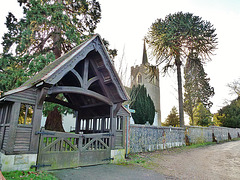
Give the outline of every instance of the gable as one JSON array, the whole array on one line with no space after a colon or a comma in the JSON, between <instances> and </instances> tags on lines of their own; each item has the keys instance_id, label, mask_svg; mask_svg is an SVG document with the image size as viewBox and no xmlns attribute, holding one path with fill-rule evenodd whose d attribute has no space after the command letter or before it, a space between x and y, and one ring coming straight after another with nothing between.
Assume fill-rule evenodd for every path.
<instances>
[{"instance_id":1,"label":"gable","mask_svg":"<svg viewBox=\"0 0 240 180\"><path fill-rule=\"evenodd\" d=\"M128 96L125 91L119 78L113 66L99 35L95 35L90 39L82 44L78 46L71 51L61 57L57 59L25 83L18 89L20 90L34 86L40 86L38 87L46 86L50 87L56 86L60 86L61 83L65 84L65 86L72 86L81 88L93 91L101 95L106 96L114 103L122 102L127 100ZM82 74L87 70L87 75ZM15 89L14 93L18 91ZM7 93L11 95L11 92Z\"/></svg>"}]
</instances>

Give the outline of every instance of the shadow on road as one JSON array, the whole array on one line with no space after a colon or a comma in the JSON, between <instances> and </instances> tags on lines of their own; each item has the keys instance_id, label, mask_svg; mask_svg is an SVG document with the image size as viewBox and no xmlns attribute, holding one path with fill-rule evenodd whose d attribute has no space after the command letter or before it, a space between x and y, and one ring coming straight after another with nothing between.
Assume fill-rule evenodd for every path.
<instances>
[{"instance_id":1,"label":"shadow on road","mask_svg":"<svg viewBox=\"0 0 240 180\"><path fill-rule=\"evenodd\" d=\"M104 164L106 165L100 165L84 167L80 167L72 169L68 169L58 170L52 171L52 172L55 176L61 180L113 180L159 180L170 179L172 178L167 178L166 176L159 174L151 170L145 169L141 167L125 166L109 164Z\"/></svg>"}]
</instances>

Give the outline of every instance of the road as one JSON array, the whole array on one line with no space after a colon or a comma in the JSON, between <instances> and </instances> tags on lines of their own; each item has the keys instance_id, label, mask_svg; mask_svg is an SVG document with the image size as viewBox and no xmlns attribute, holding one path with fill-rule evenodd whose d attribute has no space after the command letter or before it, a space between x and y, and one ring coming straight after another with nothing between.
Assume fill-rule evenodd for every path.
<instances>
[{"instance_id":1,"label":"road","mask_svg":"<svg viewBox=\"0 0 240 180\"><path fill-rule=\"evenodd\" d=\"M201 148L191 149L180 151L182 150L171 151L155 152L150 154L151 162L152 160L151 167L157 172L169 176L175 177L177 179L194 179L215 180L240 179L240 141L233 141L220 144L208 146Z\"/></svg>"},{"instance_id":2,"label":"road","mask_svg":"<svg viewBox=\"0 0 240 180\"><path fill-rule=\"evenodd\" d=\"M60 170L52 171L52 172L55 176L61 180L164 180L167 178L166 177L158 173L153 171L154 170L145 169L142 167L124 166L109 164L106 164L102 165L98 165L94 166L82 167L71 169Z\"/></svg>"},{"instance_id":3,"label":"road","mask_svg":"<svg viewBox=\"0 0 240 180\"><path fill-rule=\"evenodd\" d=\"M158 151L149 153L142 153L138 155L147 160L143 168L141 165L121 166L111 164L77 168L54 171L53 172L59 179L70 180L78 180L82 179L87 180L123 180L146 180L179 179L194 180L192 179L201 180L231 180L240 179L240 141L233 141L220 144L212 145L194 149L177 148L170 150Z\"/></svg>"}]
</instances>

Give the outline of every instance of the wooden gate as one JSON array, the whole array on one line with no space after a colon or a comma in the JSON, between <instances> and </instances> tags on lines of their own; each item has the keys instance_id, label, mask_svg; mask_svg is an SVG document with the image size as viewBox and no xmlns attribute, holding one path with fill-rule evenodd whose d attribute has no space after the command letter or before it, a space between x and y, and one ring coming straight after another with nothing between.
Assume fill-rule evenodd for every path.
<instances>
[{"instance_id":1,"label":"wooden gate","mask_svg":"<svg viewBox=\"0 0 240 180\"><path fill-rule=\"evenodd\" d=\"M70 168L79 166L83 166L100 164L109 163L111 156L111 149L110 147L111 137L109 133L89 134L75 134L59 132L49 131L45 130L40 132L40 140L38 157L37 164L37 170L44 170Z\"/></svg>"}]
</instances>

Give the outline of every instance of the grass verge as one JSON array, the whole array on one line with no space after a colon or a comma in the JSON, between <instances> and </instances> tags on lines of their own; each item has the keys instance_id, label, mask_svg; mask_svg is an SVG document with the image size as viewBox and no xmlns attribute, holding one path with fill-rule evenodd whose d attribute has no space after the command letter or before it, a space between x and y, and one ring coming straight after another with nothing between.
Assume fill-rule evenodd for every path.
<instances>
[{"instance_id":1,"label":"grass verge","mask_svg":"<svg viewBox=\"0 0 240 180\"><path fill-rule=\"evenodd\" d=\"M48 172L36 171L12 171L8 172L2 172L2 173L6 180L13 180L11 179L16 180L57 180L59 179L55 177L55 176Z\"/></svg>"}]
</instances>

